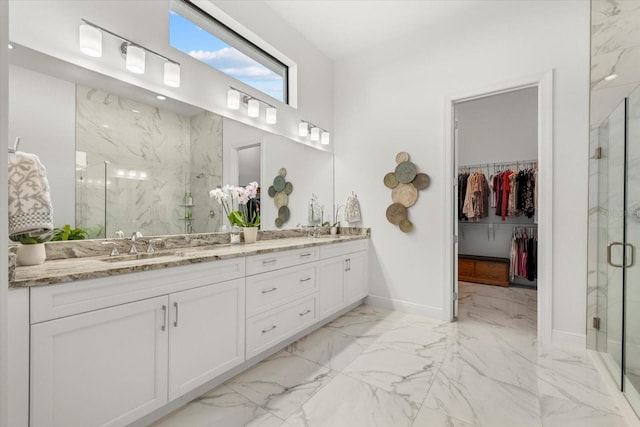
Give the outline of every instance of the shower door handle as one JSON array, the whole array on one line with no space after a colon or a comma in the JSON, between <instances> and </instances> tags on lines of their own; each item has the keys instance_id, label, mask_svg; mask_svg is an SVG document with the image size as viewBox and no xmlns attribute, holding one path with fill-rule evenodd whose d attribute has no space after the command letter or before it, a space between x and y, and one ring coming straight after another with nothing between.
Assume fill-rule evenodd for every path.
<instances>
[{"instance_id":1,"label":"shower door handle","mask_svg":"<svg viewBox=\"0 0 640 427\"><path fill-rule=\"evenodd\" d=\"M624 245L628 248L626 253L630 256L627 257L630 258L629 263L628 265L626 262L627 261L625 258L625 268L629 268L633 266L635 262L635 247L631 244L627 243Z\"/></svg>"},{"instance_id":2,"label":"shower door handle","mask_svg":"<svg viewBox=\"0 0 640 427\"><path fill-rule=\"evenodd\" d=\"M623 264L616 264L612 262L612 248L615 246L623 246L625 245L621 242L612 242L608 244L607 249L607 262L610 266L618 268L622 268L626 266Z\"/></svg>"}]
</instances>

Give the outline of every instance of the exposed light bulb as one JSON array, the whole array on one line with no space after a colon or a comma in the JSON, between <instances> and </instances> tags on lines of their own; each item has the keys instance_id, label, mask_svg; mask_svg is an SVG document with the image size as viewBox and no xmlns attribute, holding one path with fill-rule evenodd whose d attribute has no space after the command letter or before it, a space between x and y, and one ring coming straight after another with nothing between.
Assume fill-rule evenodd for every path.
<instances>
[{"instance_id":1,"label":"exposed light bulb","mask_svg":"<svg viewBox=\"0 0 640 427\"><path fill-rule=\"evenodd\" d=\"M162 95L158 95L155 97L159 100L163 100L162 101L166 100L166 97Z\"/></svg>"},{"instance_id":2,"label":"exposed light bulb","mask_svg":"<svg viewBox=\"0 0 640 427\"><path fill-rule=\"evenodd\" d=\"M268 107L266 110L266 123L269 124L276 124L277 122L277 111L275 107Z\"/></svg>"},{"instance_id":3,"label":"exposed light bulb","mask_svg":"<svg viewBox=\"0 0 640 427\"><path fill-rule=\"evenodd\" d=\"M320 141L322 145L328 145L330 142L330 136L329 132L325 131L321 133L321 139Z\"/></svg>"},{"instance_id":4,"label":"exposed light bulb","mask_svg":"<svg viewBox=\"0 0 640 427\"><path fill-rule=\"evenodd\" d=\"M609 75L604 78L605 81L610 81L615 79L619 76L618 75L614 73Z\"/></svg>"},{"instance_id":5,"label":"exposed light bulb","mask_svg":"<svg viewBox=\"0 0 640 427\"><path fill-rule=\"evenodd\" d=\"M126 68L130 71L137 74L143 74L145 71L145 51L140 47L130 44L127 46L126 61Z\"/></svg>"},{"instance_id":6,"label":"exposed light bulb","mask_svg":"<svg viewBox=\"0 0 640 427\"><path fill-rule=\"evenodd\" d=\"M13 45L9 43L8 45L8 49L10 50L14 48L14 46Z\"/></svg>"},{"instance_id":7,"label":"exposed light bulb","mask_svg":"<svg viewBox=\"0 0 640 427\"><path fill-rule=\"evenodd\" d=\"M320 140L320 128L316 127L312 127L311 130L310 137L311 141L312 141L316 142Z\"/></svg>"},{"instance_id":8,"label":"exposed light bulb","mask_svg":"<svg viewBox=\"0 0 640 427\"><path fill-rule=\"evenodd\" d=\"M164 81L165 85L172 87L180 87L180 65L176 63L172 62L166 62L164 65Z\"/></svg>"},{"instance_id":9,"label":"exposed light bulb","mask_svg":"<svg viewBox=\"0 0 640 427\"><path fill-rule=\"evenodd\" d=\"M308 136L309 132L309 128L308 123L304 122L300 122L299 125L299 135L300 137L304 137Z\"/></svg>"},{"instance_id":10,"label":"exposed light bulb","mask_svg":"<svg viewBox=\"0 0 640 427\"><path fill-rule=\"evenodd\" d=\"M79 49L84 54L93 57L102 57L102 33L99 29L84 23L79 26Z\"/></svg>"},{"instance_id":11,"label":"exposed light bulb","mask_svg":"<svg viewBox=\"0 0 640 427\"><path fill-rule=\"evenodd\" d=\"M248 102L248 116L251 117L259 117L259 101L255 99L250 99Z\"/></svg>"},{"instance_id":12,"label":"exposed light bulb","mask_svg":"<svg viewBox=\"0 0 640 427\"><path fill-rule=\"evenodd\" d=\"M227 104L228 108L233 109L239 109L240 107L240 93L236 90L231 88L228 90L227 97Z\"/></svg>"}]
</instances>

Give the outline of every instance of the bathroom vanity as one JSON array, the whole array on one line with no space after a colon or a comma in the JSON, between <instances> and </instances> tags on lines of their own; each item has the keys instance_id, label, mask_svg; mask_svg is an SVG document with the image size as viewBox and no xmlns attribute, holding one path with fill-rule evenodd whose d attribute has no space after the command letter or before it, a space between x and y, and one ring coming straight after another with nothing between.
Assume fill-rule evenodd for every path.
<instances>
[{"instance_id":1,"label":"bathroom vanity","mask_svg":"<svg viewBox=\"0 0 640 427\"><path fill-rule=\"evenodd\" d=\"M356 235L282 238L238 245L223 244L166 250L152 257L86 257L55 260L35 267L17 267L10 291L10 354L11 425L83 427L129 425L152 413L151 418L169 412L336 317L360 302L367 296L367 270L368 232Z\"/></svg>"}]
</instances>

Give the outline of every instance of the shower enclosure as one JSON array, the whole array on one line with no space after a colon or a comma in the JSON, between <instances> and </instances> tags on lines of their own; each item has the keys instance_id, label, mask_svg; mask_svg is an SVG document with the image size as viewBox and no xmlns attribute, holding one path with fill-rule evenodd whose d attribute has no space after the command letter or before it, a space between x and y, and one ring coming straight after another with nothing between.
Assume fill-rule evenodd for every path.
<instances>
[{"instance_id":1,"label":"shower enclosure","mask_svg":"<svg viewBox=\"0 0 640 427\"><path fill-rule=\"evenodd\" d=\"M640 413L640 302L640 265L637 261L637 251L640 246L640 89L636 89L632 94L623 100L597 129L597 148L591 164L591 193L592 221L590 225L591 253L589 305L592 324L590 330L595 332L590 343L600 354L616 383L636 412Z\"/></svg>"}]
</instances>

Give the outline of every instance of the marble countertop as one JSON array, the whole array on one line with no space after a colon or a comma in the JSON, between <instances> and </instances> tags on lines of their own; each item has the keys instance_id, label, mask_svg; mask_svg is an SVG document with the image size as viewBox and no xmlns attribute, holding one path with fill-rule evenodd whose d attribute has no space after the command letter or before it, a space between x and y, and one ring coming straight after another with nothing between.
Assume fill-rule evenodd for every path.
<instances>
[{"instance_id":1,"label":"marble countertop","mask_svg":"<svg viewBox=\"0 0 640 427\"><path fill-rule=\"evenodd\" d=\"M49 260L42 265L32 266L16 266L14 277L9 283L9 288L30 287L67 283L73 281L108 277L120 274L152 270L203 262L275 252L279 251L332 244L369 238L369 235L344 235L330 236L326 235L321 237L295 237L261 240L251 244L233 244L223 243L201 246L160 250L152 254L142 253L136 255L123 255L112 257L107 255Z\"/></svg>"}]
</instances>

